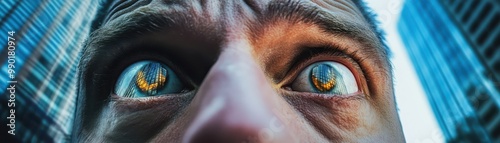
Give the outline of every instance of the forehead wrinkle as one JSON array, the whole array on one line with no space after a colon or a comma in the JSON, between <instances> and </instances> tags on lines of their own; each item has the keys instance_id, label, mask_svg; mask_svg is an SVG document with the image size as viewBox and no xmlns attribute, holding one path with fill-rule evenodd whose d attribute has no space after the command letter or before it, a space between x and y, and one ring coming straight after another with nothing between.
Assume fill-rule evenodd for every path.
<instances>
[{"instance_id":1,"label":"forehead wrinkle","mask_svg":"<svg viewBox=\"0 0 500 143\"><path fill-rule=\"evenodd\" d=\"M365 19L355 10L353 15L351 12L349 16L353 16L360 21L349 20L353 17L348 17L336 14L330 10L320 10L318 13L318 17L316 17L315 24L319 25L324 32L333 35L337 35L346 36L354 39L370 47L378 48L382 48L375 31L369 27L369 25Z\"/></svg>"},{"instance_id":2,"label":"forehead wrinkle","mask_svg":"<svg viewBox=\"0 0 500 143\"><path fill-rule=\"evenodd\" d=\"M363 19L361 12L357 9L355 4L352 1L348 0L312 0L310 1L322 8L327 9L325 10L339 9L349 12L349 14L358 18Z\"/></svg>"},{"instance_id":3,"label":"forehead wrinkle","mask_svg":"<svg viewBox=\"0 0 500 143\"><path fill-rule=\"evenodd\" d=\"M300 22L312 22L312 20L318 16L318 8L311 5L307 5L305 1L293 0L288 0L286 1L274 1L269 3L267 8L264 12L262 17L261 20L262 23L269 23L276 22L280 20L287 20L293 23Z\"/></svg>"},{"instance_id":4,"label":"forehead wrinkle","mask_svg":"<svg viewBox=\"0 0 500 143\"><path fill-rule=\"evenodd\" d=\"M220 8L222 4L222 2L218 0L212 1L204 0L206 1L196 2L192 2L195 3L199 3L200 7L203 11L203 15L204 17L208 17L209 20L214 21L215 21L220 18L220 17L222 13Z\"/></svg>"},{"instance_id":5,"label":"forehead wrinkle","mask_svg":"<svg viewBox=\"0 0 500 143\"><path fill-rule=\"evenodd\" d=\"M116 1L111 1L111 4L107 11L105 11L107 15L106 16L104 19L104 23L108 22L109 20L114 19L121 16L125 13L127 13L127 10L132 9L134 9L148 4L153 0L146 0L132 1L128 1L118 0Z\"/></svg>"},{"instance_id":6,"label":"forehead wrinkle","mask_svg":"<svg viewBox=\"0 0 500 143\"><path fill-rule=\"evenodd\" d=\"M356 40L368 47L372 47L377 49L376 51L383 53L383 47L375 32L369 26L369 25L359 11L350 11L348 15L357 17L360 21L351 21L352 18L340 15L328 9L321 7L316 3L309 1L287 0L289 1L278 1L270 2L264 14L260 16L258 23L250 26L250 34L252 38L252 42L256 42L262 34L265 34L265 29L280 22L286 21L291 24L302 23L317 25L327 34L337 36L346 36ZM348 9L353 9L353 5L344 7L352 7ZM350 4L349 2L344 2Z\"/></svg>"},{"instance_id":7,"label":"forehead wrinkle","mask_svg":"<svg viewBox=\"0 0 500 143\"><path fill-rule=\"evenodd\" d=\"M176 23L173 18L167 17L158 13L154 12L154 10L142 7L137 9L133 12L126 15L113 20L91 33L88 40L86 41L85 45L105 45L106 43L120 39L129 37L129 35L138 34L144 34L144 33L170 27Z\"/></svg>"},{"instance_id":8,"label":"forehead wrinkle","mask_svg":"<svg viewBox=\"0 0 500 143\"><path fill-rule=\"evenodd\" d=\"M369 53L373 55L377 55L383 53L384 48L378 39L377 35L369 28L366 24L362 23L347 21L343 19L327 14L322 13L322 17L318 19L322 19L324 20L319 20L316 24L319 26L323 33L334 36L334 37L341 36L345 36L350 38L364 45L363 50L375 50L377 54L371 52ZM337 27L341 25L341 28ZM383 55L378 55L383 57Z\"/></svg>"},{"instance_id":9,"label":"forehead wrinkle","mask_svg":"<svg viewBox=\"0 0 500 143\"><path fill-rule=\"evenodd\" d=\"M111 42L123 39L137 37L149 33L154 33L163 30L167 30L173 28L179 28L179 30L190 31L195 30L202 30L202 33L207 33L215 31L205 27L212 27L219 30L222 25L214 26L214 21L204 17L203 12L199 12L199 7L188 6L192 3L174 3L166 1L161 1L159 4L157 0L148 5L135 9L130 12L111 20L96 30L92 32L84 45L105 45ZM158 5L163 5L160 7L156 6Z\"/></svg>"}]
</instances>

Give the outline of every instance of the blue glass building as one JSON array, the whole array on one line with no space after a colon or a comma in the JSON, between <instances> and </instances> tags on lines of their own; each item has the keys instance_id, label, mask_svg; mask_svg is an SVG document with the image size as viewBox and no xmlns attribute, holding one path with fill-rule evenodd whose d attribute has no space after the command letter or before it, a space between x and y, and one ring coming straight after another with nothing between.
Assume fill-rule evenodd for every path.
<instances>
[{"instance_id":1,"label":"blue glass building","mask_svg":"<svg viewBox=\"0 0 500 143\"><path fill-rule=\"evenodd\" d=\"M400 20L398 24L398 29L419 77L444 136L447 142L500 142L500 60L500 1L494 0L483 0L479 1L465 0L407 0L403 7Z\"/></svg>"},{"instance_id":2,"label":"blue glass building","mask_svg":"<svg viewBox=\"0 0 500 143\"><path fill-rule=\"evenodd\" d=\"M0 128L2 132L0 142L66 142L71 132L76 93L76 62L81 44L88 34L91 20L96 11L97 1L93 0L80 1L76 0L1 0L0 5L0 35L2 39L0 53L0 65L1 69L0 80L1 105L0 107L2 124ZM16 45L15 77L16 83L15 102L16 106L14 108L7 106L9 95L6 89L9 81L7 70L8 62L7 37L9 31L13 31ZM6 133L11 128L5 125L9 122L6 117L10 115L10 109L15 109L15 136Z\"/></svg>"}]
</instances>

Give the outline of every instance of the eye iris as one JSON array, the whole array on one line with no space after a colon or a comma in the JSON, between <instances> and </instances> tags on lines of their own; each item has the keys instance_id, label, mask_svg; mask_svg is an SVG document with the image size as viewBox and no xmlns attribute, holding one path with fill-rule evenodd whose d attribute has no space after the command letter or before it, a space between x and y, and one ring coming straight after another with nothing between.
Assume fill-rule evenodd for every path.
<instances>
[{"instance_id":1,"label":"eye iris","mask_svg":"<svg viewBox=\"0 0 500 143\"><path fill-rule=\"evenodd\" d=\"M323 92L332 90L336 83L334 71L333 67L330 66L326 64L320 64L312 68L311 73L311 79L313 83L315 88L320 91Z\"/></svg>"},{"instance_id":2,"label":"eye iris","mask_svg":"<svg viewBox=\"0 0 500 143\"><path fill-rule=\"evenodd\" d=\"M146 93L150 95L156 94L160 88L161 89L166 84L167 78L167 70L158 63L151 63L144 65L137 73L135 77L136 84L137 86L141 91Z\"/></svg>"}]
</instances>

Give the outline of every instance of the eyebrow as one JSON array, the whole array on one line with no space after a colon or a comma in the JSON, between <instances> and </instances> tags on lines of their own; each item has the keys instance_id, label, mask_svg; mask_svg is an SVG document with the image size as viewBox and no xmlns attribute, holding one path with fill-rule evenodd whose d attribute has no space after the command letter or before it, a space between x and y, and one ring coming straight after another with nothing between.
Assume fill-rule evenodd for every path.
<instances>
[{"instance_id":1,"label":"eyebrow","mask_svg":"<svg viewBox=\"0 0 500 143\"><path fill-rule=\"evenodd\" d=\"M169 28L176 24L171 17L168 17L157 13L150 10L143 10L145 11L129 13L128 15L119 17L116 19L105 24L98 29L91 33L85 45L85 49L89 44L102 46L114 41L121 39L128 38L132 38L131 34L137 36L147 33Z\"/></svg>"}]
</instances>

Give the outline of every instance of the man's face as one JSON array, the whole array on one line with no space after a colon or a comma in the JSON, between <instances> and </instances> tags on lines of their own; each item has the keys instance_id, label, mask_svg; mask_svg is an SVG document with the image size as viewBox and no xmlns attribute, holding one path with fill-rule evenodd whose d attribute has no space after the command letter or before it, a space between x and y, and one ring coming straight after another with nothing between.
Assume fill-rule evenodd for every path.
<instances>
[{"instance_id":1,"label":"man's face","mask_svg":"<svg viewBox=\"0 0 500 143\"><path fill-rule=\"evenodd\" d=\"M400 142L404 141L394 102L391 69L383 45L355 2L347 0L292 0L286 1L244 0L239 1L149 0L150 1L115 2L106 14L103 25L91 35L85 47L79 68L80 72L78 107L73 135L77 140L95 142L142 142L146 141L157 142Z\"/></svg>"}]
</instances>

